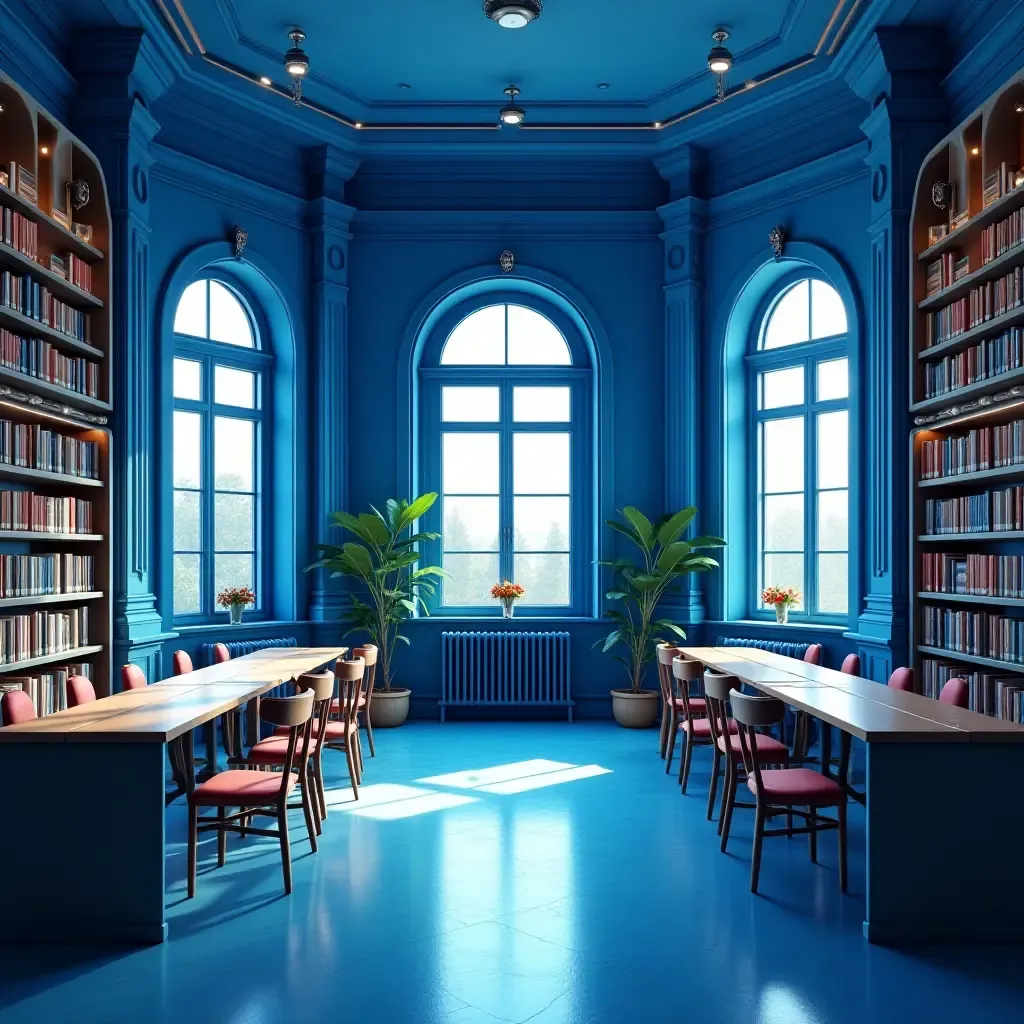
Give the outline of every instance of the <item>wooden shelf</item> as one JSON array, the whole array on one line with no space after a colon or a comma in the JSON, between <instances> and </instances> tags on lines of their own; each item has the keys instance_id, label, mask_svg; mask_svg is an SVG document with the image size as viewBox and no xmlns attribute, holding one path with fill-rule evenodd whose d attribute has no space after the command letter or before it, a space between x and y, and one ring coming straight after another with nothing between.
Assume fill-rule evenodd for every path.
<instances>
[{"instance_id":1,"label":"wooden shelf","mask_svg":"<svg viewBox=\"0 0 1024 1024\"><path fill-rule=\"evenodd\" d=\"M925 601L942 601L958 603L977 604L1004 607L1024 607L1024 599L982 595L970 595L941 592L931 592L923 591L918 593L918 598Z\"/></svg>"},{"instance_id":2,"label":"wooden shelf","mask_svg":"<svg viewBox=\"0 0 1024 1024\"><path fill-rule=\"evenodd\" d=\"M101 599L105 596L103 592L94 591L71 594L37 595L28 597L0 598L0 609L19 608L41 604L53 604L86 602Z\"/></svg>"},{"instance_id":3,"label":"wooden shelf","mask_svg":"<svg viewBox=\"0 0 1024 1024\"><path fill-rule=\"evenodd\" d=\"M0 261L21 269L39 278L56 296L73 305L81 304L96 308L102 308L104 304L100 298L76 286L36 261L10 246L0 242Z\"/></svg>"},{"instance_id":4,"label":"wooden shelf","mask_svg":"<svg viewBox=\"0 0 1024 1024\"><path fill-rule=\"evenodd\" d=\"M963 225L920 253L917 258L921 262L933 262L939 255L962 244L962 240L976 230L1003 219L1020 207L1024 206L1024 187L1018 187L1011 192L992 203L973 216Z\"/></svg>"},{"instance_id":5,"label":"wooden shelf","mask_svg":"<svg viewBox=\"0 0 1024 1024\"><path fill-rule=\"evenodd\" d=\"M110 411L112 407L109 403L50 383L9 368L0 366L0 380L6 380L28 390L53 398L54 400L70 404L77 404L85 408L106 412Z\"/></svg>"},{"instance_id":6,"label":"wooden shelf","mask_svg":"<svg viewBox=\"0 0 1024 1024\"><path fill-rule=\"evenodd\" d=\"M59 345L96 359L104 358L104 352L88 343L77 339L20 313L11 307L0 304L0 322L4 322L13 329L23 331L31 336L40 337Z\"/></svg>"},{"instance_id":7,"label":"wooden shelf","mask_svg":"<svg viewBox=\"0 0 1024 1024\"><path fill-rule=\"evenodd\" d=\"M51 248L56 249L66 248L87 261L102 260L104 255L100 250L81 239L28 200L4 186L0 186L0 206L9 206L40 225L42 238L49 243Z\"/></svg>"},{"instance_id":8,"label":"wooden shelf","mask_svg":"<svg viewBox=\"0 0 1024 1024\"><path fill-rule=\"evenodd\" d=\"M106 540L105 536L101 534L55 533L36 531L22 531L0 530L0 541L9 540L21 540L55 542L101 542Z\"/></svg>"},{"instance_id":9,"label":"wooden shelf","mask_svg":"<svg viewBox=\"0 0 1024 1024\"><path fill-rule=\"evenodd\" d=\"M1024 366L1003 373L918 402L911 406L911 413L922 412L957 404L966 399L994 393L1024 382ZM999 406L986 410L992 412L999 411Z\"/></svg>"},{"instance_id":10,"label":"wooden shelf","mask_svg":"<svg viewBox=\"0 0 1024 1024\"><path fill-rule=\"evenodd\" d=\"M87 656L104 650L103 645L90 645L76 648L57 654L47 655L14 663L0 665L0 674L19 674L25 670L38 666L49 664L76 661Z\"/></svg>"},{"instance_id":11,"label":"wooden shelf","mask_svg":"<svg viewBox=\"0 0 1024 1024\"><path fill-rule=\"evenodd\" d=\"M922 300L917 307L922 310L930 310L943 307L966 295L975 286L993 278L1004 276L1006 269L1012 269L1024 256L1024 243L1020 243L1000 256L965 276L948 287Z\"/></svg>"},{"instance_id":12,"label":"wooden shelf","mask_svg":"<svg viewBox=\"0 0 1024 1024\"><path fill-rule=\"evenodd\" d=\"M982 541L1024 539L1024 531L994 531L971 533L923 534L917 537L918 541L924 543L971 541Z\"/></svg>"},{"instance_id":13,"label":"wooden shelf","mask_svg":"<svg viewBox=\"0 0 1024 1024\"><path fill-rule=\"evenodd\" d=\"M984 337L1002 332L1005 328L1024 323L1024 304L993 318L943 342L920 350L917 354L918 360L934 360L957 351Z\"/></svg>"},{"instance_id":14,"label":"wooden shelf","mask_svg":"<svg viewBox=\"0 0 1024 1024\"><path fill-rule=\"evenodd\" d=\"M23 467L14 466L0 461L0 476L17 478L49 483L55 483L64 486L79 486L97 488L102 488L106 484L101 480L69 474L63 474Z\"/></svg>"},{"instance_id":15,"label":"wooden shelf","mask_svg":"<svg viewBox=\"0 0 1024 1024\"><path fill-rule=\"evenodd\" d=\"M1005 661L978 656L955 651L951 651L940 648L921 645L917 649L920 653L980 666L993 668L1024 675L1024 663Z\"/></svg>"},{"instance_id":16,"label":"wooden shelf","mask_svg":"<svg viewBox=\"0 0 1024 1024\"><path fill-rule=\"evenodd\" d=\"M1024 477L1024 462L1015 465L974 472L958 474L938 478L922 479L917 481L918 488L926 488L956 485L974 482L1019 477Z\"/></svg>"}]
</instances>

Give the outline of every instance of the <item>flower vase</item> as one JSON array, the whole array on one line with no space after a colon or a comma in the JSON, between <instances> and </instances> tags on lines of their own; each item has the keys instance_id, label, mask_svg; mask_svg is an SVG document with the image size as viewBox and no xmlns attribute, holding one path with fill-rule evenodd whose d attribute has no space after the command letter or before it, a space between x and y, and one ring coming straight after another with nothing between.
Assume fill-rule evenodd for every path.
<instances>
[{"instance_id":1,"label":"flower vase","mask_svg":"<svg viewBox=\"0 0 1024 1024\"><path fill-rule=\"evenodd\" d=\"M501 599L501 601L503 612L503 618L510 619L514 617L514 612L515 602L513 598Z\"/></svg>"},{"instance_id":2,"label":"flower vase","mask_svg":"<svg viewBox=\"0 0 1024 1024\"><path fill-rule=\"evenodd\" d=\"M245 605L238 603L229 605L230 625L236 625L241 624L243 612Z\"/></svg>"},{"instance_id":3,"label":"flower vase","mask_svg":"<svg viewBox=\"0 0 1024 1024\"><path fill-rule=\"evenodd\" d=\"M779 603L775 606L776 616L776 620L778 624L788 624L788 614L789 608L788 604Z\"/></svg>"}]
</instances>

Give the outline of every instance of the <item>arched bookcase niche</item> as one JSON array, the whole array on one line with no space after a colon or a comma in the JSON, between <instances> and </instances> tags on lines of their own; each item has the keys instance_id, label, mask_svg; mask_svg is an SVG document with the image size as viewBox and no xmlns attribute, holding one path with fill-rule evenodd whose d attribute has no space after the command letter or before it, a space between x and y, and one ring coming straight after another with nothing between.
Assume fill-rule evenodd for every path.
<instances>
[{"instance_id":1,"label":"arched bookcase niche","mask_svg":"<svg viewBox=\"0 0 1024 1024\"><path fill-rule=\"evenodd\" d=\"M40 714L58 710L66 700L65 676L86 666L100 696L111 690L111 519L110 510L111 384L109 350L111 339L111 219L106 185L97 159L75 136L0 71L0 318L0 491L6 492L0 508L0 647L0 687L19 685L30 691ZM89 201L75 210L68 187L77 180L88 186ZM17 630L30 638L31 647L13 639ZM47 500L30 502L25 491Z\"/></svg>"}]
</instances>

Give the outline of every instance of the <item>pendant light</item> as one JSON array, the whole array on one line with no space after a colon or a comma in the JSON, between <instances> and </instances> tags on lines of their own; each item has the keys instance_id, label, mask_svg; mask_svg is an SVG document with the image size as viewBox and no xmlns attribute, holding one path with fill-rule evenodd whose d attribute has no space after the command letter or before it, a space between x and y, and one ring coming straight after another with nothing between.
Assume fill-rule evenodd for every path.
<instances>
[{"instance_id":1,"label":"pendant light","mask_svg":"<svg viewBox=\"0 0 1024 1024\"><path fill-rule=\"evenodd\" d=\"M499 114L499 118L502 123L508 125L520 125L525 119L525 111L515 103L515 98L519 95L520 91L514 84L511 84L503 90L504 94L509 97L509 103L500 110Z\"/></svg>"}]
</instances>

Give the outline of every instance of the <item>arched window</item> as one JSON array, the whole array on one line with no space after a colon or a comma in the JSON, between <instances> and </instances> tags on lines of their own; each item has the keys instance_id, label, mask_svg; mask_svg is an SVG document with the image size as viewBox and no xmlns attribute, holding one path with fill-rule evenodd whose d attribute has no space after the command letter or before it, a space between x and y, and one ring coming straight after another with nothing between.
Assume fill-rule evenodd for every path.
<instances>
[{"instance_id":1,"label":"arched window","mask_svg":"<svg viewBox=\"0 0 1024 1024\"><path fill-rule=\"evenodd\" d=\"M227 587L250 586L257 595L256 615L265 610L262 557L266 519L262 482L270 478L269 453L263 436L269 403L272 356L262 349L255 318L238 290L210 276L187 285L177 303L173 325L173 612L176 621L208 620L223 610L216 607L216 594Z\"/></svg>"},{"instance_id":2,"label":"arched window","mask_svg":"<svg viewBox=\"0 0 1024 1024\"><path fill-rule=\"evenodd\" d=\"M832 285L818 278L801 276L775 292L757 326L747 360L752 430L751 447L756 453L756 485L749 488L756 501L750 519L754 535L750 550L757 553L755 614L768 615L768 609L759 601L760 590L771 585L796 587L803 595L794 616L817 621L847 621L849 609L849 549L850 479L848 319L842 299Z\"/></svg>"},{"instance_id":3,"label":"arched window","mask_svg":"<svg viewBox=\"0 0 1024 1024\"><path fill-rule=\"evenodd\" d=\"M489 591L494 583L508 579L522 584L527 594L519 604L522 613L581 614L589 611L593 560L590 523L592 497L588 480L591 395L591 373L585 347L574 326L552 309L541 312L518 301L494 302L458 307L437 329L420 366L421 435L418 441L422 490L436 490L441 497L427 525L443 535L430 554L451 574L442 582L435 609L464 614L501 614Z\"/></svg>"}]
</instances>

